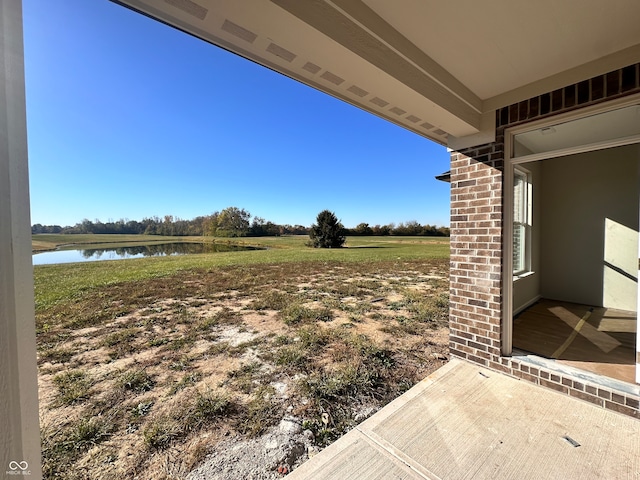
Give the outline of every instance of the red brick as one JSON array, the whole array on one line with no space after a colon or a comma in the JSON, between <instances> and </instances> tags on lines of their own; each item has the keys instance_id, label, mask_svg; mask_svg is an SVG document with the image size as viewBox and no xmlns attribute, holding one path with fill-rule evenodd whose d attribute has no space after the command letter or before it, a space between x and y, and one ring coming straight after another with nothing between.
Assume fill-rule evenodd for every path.
<instances>
[{"instance_id":1,"label":"red brick","mask_svg":"<svg viewBox=\"0 0 640 480\"><path fill-rule=\"evenodd\" d=\"M612 392L611 395L611 400L616 403L623 405L624 405L625 401L625 397L623 395Z\"/></svg>"},{"instance_id":2,"label":"red brick","mask_svg":"<svg viewBox=\"0 0 640 480\"><path fill-rule=\"evenodd\" d=\"M569 389L569 395L586 401L600 406L604 406L604 400L600 399L599 397L588 394L584 392L573 389Z\"/></svg>"},{"instance_id":3,"label":"red brick","mask_svg":"<svg viewBox=\"0 0 640 480\"><path fill-rule=\"evenodd\" d=\"M611 392L607 390L598 388L598 396L607 400L611 400Z\"/></svg>"},{"instance_id":4,"label":"red brick","mask_svg":"<svg viewBox=\"0 0 640 480\"><path fill-rule=\"evenodd\" d=\"M604 404L605 408L611 410L636 418L640 418L640 412L636 409L635 409L609 401L605 401Z\"/></svg>"},{"instance_id":5,"label":"red brick","mask_svg":"<svg viewBox=\"0 0 640 480\"><path fill-rule=\"evenodd\" d=\"M469 355L468 354L467 359L483 366L487 366L488 363L487 360L474 355Z\"/></svg>"},{"instance_id":6,"label":"red brick","mask_svg":"<svg viewBox=\"0 0 640 480\"><path fill-rule=\"evenodd\" d=\"M558 384L558 383L547 381L549 380L540 379L540 385L544 386L551 389L567 394L569 390L566 386Z\"/></svg>"}]
</instances>

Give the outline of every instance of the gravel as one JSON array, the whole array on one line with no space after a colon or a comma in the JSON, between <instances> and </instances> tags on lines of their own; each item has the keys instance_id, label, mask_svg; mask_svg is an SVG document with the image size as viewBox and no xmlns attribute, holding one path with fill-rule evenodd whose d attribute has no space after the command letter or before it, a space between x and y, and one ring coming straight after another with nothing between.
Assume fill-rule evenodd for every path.
<instances>
[{"instance_id":1,"label":"gravel","mask_svg":"<svg viewBox=\"0 0 640 480\"><path fill-rule=\"evenodd\" d=\"M258 438L246 439L239 437L230 438L219 443L213 453L209 455L203 463L188 476L188 480L235 480L239 479L254 480L269 480L282 478L288 473L318 451L314 444L314 434L309 430L302 430L300 419L287 415L275 426Z\"/></svg>"}]
</instances>

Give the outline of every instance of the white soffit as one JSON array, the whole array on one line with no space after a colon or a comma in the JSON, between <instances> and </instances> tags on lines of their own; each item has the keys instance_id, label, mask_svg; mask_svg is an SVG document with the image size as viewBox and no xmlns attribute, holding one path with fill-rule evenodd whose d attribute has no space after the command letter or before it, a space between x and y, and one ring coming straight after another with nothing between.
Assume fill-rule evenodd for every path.
<instances>
[{"instance_id":1,"label":"white soffit","mask_svg":"<svg viewBox=\"0 0 640 480\"><path fill-rule=\"evenodd\" d=\"M462 0L447 2L428 0L403 0L399 3L386 0L361 0L373 10L486 103L499 105L497 98L525 86L538 83L548 84L545 80L590 63L591 73L583 72L593 76L634 63L625 56L616 67L608 58L633 47L640 47L640 0L581 0L577 1L539 0L532 1L492 0L488 1ZM635 48L635 61L640 61L640 48ZM559 88L575 81L564 83L559 77L560 84L552 88ZM549 91L549 87L543 86L538 94Z\"/></svg>"}]
</instances>

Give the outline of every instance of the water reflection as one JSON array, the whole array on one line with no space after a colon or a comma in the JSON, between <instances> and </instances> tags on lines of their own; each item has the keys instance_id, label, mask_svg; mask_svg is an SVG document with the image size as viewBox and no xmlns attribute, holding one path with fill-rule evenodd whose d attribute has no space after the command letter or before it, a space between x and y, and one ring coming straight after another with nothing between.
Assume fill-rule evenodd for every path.
<instances>
[{"instance_id":1,"label":"water reflection","mask_svg":"<svg viewBox=\"0 0 640 480\"><path fill-rule=\"evenodd\" d=\"M96 248L56 251L33 254L33 265L79 262L124 259L147 257L225 252L236 251L257 250L261 248L242 246L205 243L175 243L152 244L96 249Z\"/></svg>"}]
</instances>

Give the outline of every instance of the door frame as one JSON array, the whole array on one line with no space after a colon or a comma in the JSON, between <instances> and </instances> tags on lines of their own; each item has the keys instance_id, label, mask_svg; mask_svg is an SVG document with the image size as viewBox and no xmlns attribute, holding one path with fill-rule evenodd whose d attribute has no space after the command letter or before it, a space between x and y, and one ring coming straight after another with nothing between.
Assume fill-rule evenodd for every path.
<instances>
[{"instance_id":1,"label":"door frame","mask_svg":"<svg viewBox=\"0 0 640 480\"><path fill-rule=\"evenodd\" d=\"M501 339L501 354L505 356L511 356L513 349L513 203L513 178L515 166L535 161L552 159L580 153L584 153L627 145L640 144L640 135L609 140L547 152L533 154L513 158L513 143L515 135L607 112L634 105L640 105L640 93L629 96L578 109L531 122L505 130L505 159L503 173L503 242L502 273L502 304ZM640 384L640 315L637 315L636 344L636 382ZM638 282L638 305L640 308L640 282ZM640 276L640 243L638 249L639 263L638 267Z\"/></svg>"}]
</instances>

